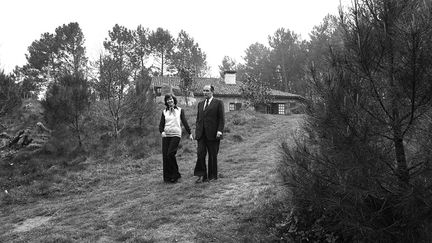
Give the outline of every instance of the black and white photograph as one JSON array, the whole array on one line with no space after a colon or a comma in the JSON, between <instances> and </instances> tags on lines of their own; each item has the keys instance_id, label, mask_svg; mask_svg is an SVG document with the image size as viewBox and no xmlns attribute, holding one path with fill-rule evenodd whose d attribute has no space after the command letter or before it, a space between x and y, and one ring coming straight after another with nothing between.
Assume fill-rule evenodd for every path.
<instances>
[{"instance_id":1,"label":"black and white photograph","mask_svg":"<svg viewBox=\"0 0 432 243\"><path fill-rule=\"evenodd\" d=\"M378 243L432 243L432 0L426 0L200 0L86 0L13 0L0 3L0 242L10 243L135 242L197 242Z\"/></svg>"}]
</instances>

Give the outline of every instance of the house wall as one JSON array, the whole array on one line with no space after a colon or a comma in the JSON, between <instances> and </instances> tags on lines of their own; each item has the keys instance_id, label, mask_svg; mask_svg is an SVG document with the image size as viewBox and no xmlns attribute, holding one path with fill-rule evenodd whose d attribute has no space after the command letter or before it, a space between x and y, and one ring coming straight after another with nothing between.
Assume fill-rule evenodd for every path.
<instances>
[{"instance_id":1,"label":"house wall","mask_svg":"<svg viewBox=\"0 0 432 243\"><path fill-rule=\"evenodd\" d=\"M306 110L306 104L296 99L276 99L275 98L274 103L284 103L285 105L285 114L288 115L293 114L304 113Z\"/></svg>"},{"instance_id":2,"label":"house wall","mask_svg":"<svg viewBox=\"0 0 432 243\"><path fill-rule=\"evenodd\" d=\"M293 113L297 113L301 112L304 106L300 101L292 99L274 99L272 103L275 104L285 104L285 115L289 115ZM224 108L225 112L229 112L229 103L241 103L243 109L246 104L246 99L239 97L221 97L215 96L215 98L222 100L224 104ZM196 106L198 102L204 99L201 95L198 97L188 97L188 103L187 101L189 107ZM186 102L183 96L176 96L179 106L186 107ZM257 106L256 112L267 113L267 106ZM164 104L164 95L156 97L156 103ZM248 108L253 110L253 107ZM170 93L165 91L164 93Z\"/></svg>"},{"instance_id":3,"label":"house wall","mask_svg":"<svg viewBox=\"0 0 432 243\"><path fill-rule=\"evenodd\" d=\"M299 100L293 99L274 99L272 103L277 104L284 104L285 106L285 115L289 115L293 113L301 113L304 111L305 105L301 102ZM229 104L232 103L240 103L242 104L242 108L244 108L246 103L246 99L239 97L215 97L223 101L224 105L225 112L229 112ZM258 112L267 113L267 108L264 106L260 106L255 110ZM198 96L197 101L198 103L203 98ZM248 108L253 110L253 107Z\"/></svg>"},{"instance_id":4,"label":"house wall","mask_svg":"<svg viewBox=\"0 0 432 243\"><path fill-rule=\"evenodd\" d=\"M225 112L229 112L229 104L232 103L241 103L242 105L242 107L243 109L246 103L246 100L244 98L238 97L214 97L221 100L222 100L224 104L224 110Z\"/></svg>"},{"instance_id":5,"label":"house wall","mask_svg":"<svg viewBox=\"0 0 432 243\"><path fill-rule=\"evenodd\" d=\"M278 112L278 104L284 104L284 113L285 115L289 115L295 113L303 113L305 109L305 105L299 101L294 99L274 99L272 103L267 106L263 104L256 107L256 111L262 113L270 113L277 114Z\"/></svg>"}]
</instances>

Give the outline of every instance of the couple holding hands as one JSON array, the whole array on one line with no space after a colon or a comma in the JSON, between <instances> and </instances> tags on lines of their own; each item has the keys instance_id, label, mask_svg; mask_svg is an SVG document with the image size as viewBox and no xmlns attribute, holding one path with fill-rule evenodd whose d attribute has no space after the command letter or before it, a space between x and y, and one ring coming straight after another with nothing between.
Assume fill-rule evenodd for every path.
<instances>
[{"instance_id":1,"label":"couple holding hands","mask_svg":"<svg viewBox=\"0 0 432 243\"><path fill-rule=\"evenodd\" d=\"M197 110L195 137L197 141L197 159L193 175L198 177L196 183L206 182L218 179L217 166L217 156L224 126L224 106L222 101L214 98L214 87L211 85L205 85L203 89L205 100L198 103ZM181 123L189 134L189 137L192 141L194 138L185 116L184 110L177 106L177 98L171 94L167 94L164 99L166 108L162 112L159 128L162 138L163 172L163 178L165 182L176 183L181 176L179 172L176 155L182 132ZM208 169L206 165L206 156L208 152Z\"/></svg>"}]
</instances>

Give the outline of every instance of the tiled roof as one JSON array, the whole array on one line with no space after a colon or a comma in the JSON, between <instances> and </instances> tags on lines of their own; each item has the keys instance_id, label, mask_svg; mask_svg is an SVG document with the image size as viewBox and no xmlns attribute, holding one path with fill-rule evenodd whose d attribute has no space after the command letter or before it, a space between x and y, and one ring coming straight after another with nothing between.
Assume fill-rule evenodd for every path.
<instances>
[{"instance_id":1,"label":"tiled roof","mask_svg":"<svg viewBox=\"0 0 432 243\"><path fill-rule=\"evenodd\" d=\"M199 96L203 96L202 89L205 85L213 85L215 89L214 94L216 96L241 96L241 88L242 82L236 80L236 84L225 84L222 78L195 78L194 83L192 88L194 92L194 95ZM180 81L180 77L168 77L164 76L164 77L159 76L152 78L152 86L160 87L164 84L167 84L175 88L178 88ZM272 89L271 94L276 97L283 98L292 98L305 99L299 95Z\"/></svg>"}]
</instances>

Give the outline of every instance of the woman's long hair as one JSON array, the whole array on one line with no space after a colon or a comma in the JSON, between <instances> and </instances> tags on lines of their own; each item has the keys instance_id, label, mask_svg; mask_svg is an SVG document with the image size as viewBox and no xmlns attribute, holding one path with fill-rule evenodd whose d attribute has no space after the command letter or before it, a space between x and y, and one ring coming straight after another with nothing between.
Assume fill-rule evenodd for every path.
<instances>
[{"instance_id":1,"label":"woman's long hair","mask_svg":"<svg viewBox=\"0 0 432 243\"><path fill-rule=\"evenodd\" d=\"M169 108L169 104L168 106L167 100L170 98L172 98L174 102L174 108L177 108L177 99L174 95L170 94L166 94L164 98L164 101L166 108L167 111Z\"/></svg>"}]
</instances>

